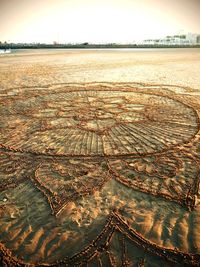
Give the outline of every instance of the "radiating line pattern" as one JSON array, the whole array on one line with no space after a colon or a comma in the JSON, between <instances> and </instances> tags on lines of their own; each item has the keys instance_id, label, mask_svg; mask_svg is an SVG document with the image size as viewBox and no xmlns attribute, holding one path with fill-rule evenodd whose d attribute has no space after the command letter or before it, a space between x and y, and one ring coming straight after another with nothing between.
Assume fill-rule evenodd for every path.
<instances>
[{"instance_id":1,"label":"radiating line pattern","mask_svg":"<svg viewBox=\"0 0 200 267\"><path fill-rule=\"evenodd\" d=\"M76 156L105 155L144 155L162 151L170 148L178 144L186 142L194 136L198 129L196 113L193 109L182 103L165 96L155 95L140 92L122 91L83 91L78 91L50 93L44 95L27 97L23 95L19 97L12 97L3 103L0 110L2 115L0 118L1 128L0 136L1 144L7 148L11 147L16 150L21 151L27 151L44 154Z\"/></svg>"},{"instance_id":2,"label":"radiating line pattern","mask_svg":"<svg viewBox=\"0 0 200 267\"><path fill-rule=\"evenodd\" d=\"M71 84L53 85L42 88L24 88L1 91L0 96L0 224L2 231L0 235L0 257L5 266L25 266L30 263L37 266L148 266L153 261L156 266L156 261L171 266L182 264L186 266L199 266L199 253L182 252L181 241L175 248L176 240L180 238L175 230L190 220L194 225L197 221L195 211L200 180L199 129L198 107L193 107L190 101L177 95L172 96L165 90L158 86L154 88L140 84L96 84ZM149 201L155 201L157 209L164 204L167 213L163 215L165 222L159 226L162 230L163 243L158 246L150 236L142 232L135 222L134 208L144 201L146 206ZM179 217L174 216L175 227L168 217L169 207L175 208ZM154 227L162 221L155 207L155 223L149 231L154 233ZM190 251L198 251L195 244L190 241ZM167 247L169 241L174 249ZM187 231L192 233L195 228Z\"/></svg>"}]
</instances>

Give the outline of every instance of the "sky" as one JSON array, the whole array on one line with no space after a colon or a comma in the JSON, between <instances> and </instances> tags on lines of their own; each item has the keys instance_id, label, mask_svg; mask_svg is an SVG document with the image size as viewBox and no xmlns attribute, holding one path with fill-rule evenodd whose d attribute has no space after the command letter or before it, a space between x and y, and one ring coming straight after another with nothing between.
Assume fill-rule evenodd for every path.
<instances>
[{"instance_id":1,"label":"sky","mask_svg":"<svg viewBox=\"0 0 200 267\"><path fill-rule=\"evenodd\" d=\"M52 43L55 41L61 43L79 43L83 42L96 43L127 43L152 38L161 38L170 35L181 33L200 33L200 0L0 0L0 41L15 42L37 42Z\"/></svg>"}]
</instances>

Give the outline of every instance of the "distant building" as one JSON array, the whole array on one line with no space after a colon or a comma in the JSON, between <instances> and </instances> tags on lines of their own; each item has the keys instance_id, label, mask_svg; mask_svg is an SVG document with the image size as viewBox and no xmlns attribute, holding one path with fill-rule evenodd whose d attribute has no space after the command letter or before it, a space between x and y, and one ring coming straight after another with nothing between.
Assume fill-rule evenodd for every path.
<instances>
[{"instance_id":1,"label":"distant building","mask_svg":"<svg viewBox=\"0 0 200 267\"><path fill-rule=\"evenodd\" d=\"M143 41L143 44L150 45L195 45L200 43L200 35L195 34L191 33L187 33L189 34L176 35L170 36L166 36L165 38L161 39L148 39Z\"/></svg>"}]
</instances>

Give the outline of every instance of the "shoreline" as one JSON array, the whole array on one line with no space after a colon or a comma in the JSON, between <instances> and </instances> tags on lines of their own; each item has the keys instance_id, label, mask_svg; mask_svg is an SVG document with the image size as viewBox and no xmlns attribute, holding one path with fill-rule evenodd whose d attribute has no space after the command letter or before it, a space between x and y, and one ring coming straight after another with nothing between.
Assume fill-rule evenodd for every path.
<instances>
[{"instance_id":1,"label":"shoreline","mask_svg":"<svg viewBox=\"0 0 200 267\"><path fill-rule=\"evenodd\" d=\"M160 49L165 48L163 49L170 48L200 48L200 44L194 45L116 45L105 44L99 45L101 44L94 45L96 44L92 45L88 44L88 45L81 44L73 45L50 45L46 44L32 45L28 44L22 45L12 44L8 44L6 45L2 45L0 46L0 50L19 49Z\"/></svg>"}]
</instances>

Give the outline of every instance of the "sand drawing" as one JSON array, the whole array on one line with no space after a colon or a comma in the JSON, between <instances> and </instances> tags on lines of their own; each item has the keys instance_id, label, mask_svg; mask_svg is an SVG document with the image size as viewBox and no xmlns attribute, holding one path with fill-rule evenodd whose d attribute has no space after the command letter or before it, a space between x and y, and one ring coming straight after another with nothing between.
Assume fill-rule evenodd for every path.
<instances>
[{"instance_id":1,"label":"sand drawing","mask_svg":"<svg viewBox=\"0 0 200 267\"><path fill-rule=\"evenodd\" d=\"M3 231L0 244L2 261L7 266L162 266L195 266L200 266L200 255L197 248L199 243L198 236L191 242L190 237L199 231L195 228L198 221L195 211L198 200L200 172L200 126L199 117L200 105L188 96L174 93L173 86L151 85L136 83L104 83L66 84L48 85L50 86L7 89L0 92L0 187L1 196L0 213L0 227ZM149 208L153 215L152 219L144 210ZM183 235L179 230L179 226L186 231ZM166 213L159 215L162 208ZM190 220L190 226L184 226Z\"/></svg>"}]
</instances>

